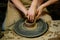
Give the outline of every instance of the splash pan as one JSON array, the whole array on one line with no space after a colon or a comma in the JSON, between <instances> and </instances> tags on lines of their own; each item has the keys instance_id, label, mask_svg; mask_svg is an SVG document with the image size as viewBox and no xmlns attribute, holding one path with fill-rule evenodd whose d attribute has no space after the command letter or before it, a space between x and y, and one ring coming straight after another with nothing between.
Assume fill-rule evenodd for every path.
<instances>
[{"instance_id":1,"label":"splash pan","mask_svg":"<svg viewBox=\"0 0 60 40\"><path fill-rule=\"evenodd\" d=\"M27 27L24 25L25 19L23 19L19 20L16 24L15 23L14 30L18 35L31 38L33 37L37 37L40 36L46 32L48 28L46 23L42 20L41 19L37 20L35 26L31 28L29 27Z\"/></svg>"}]
</instances>

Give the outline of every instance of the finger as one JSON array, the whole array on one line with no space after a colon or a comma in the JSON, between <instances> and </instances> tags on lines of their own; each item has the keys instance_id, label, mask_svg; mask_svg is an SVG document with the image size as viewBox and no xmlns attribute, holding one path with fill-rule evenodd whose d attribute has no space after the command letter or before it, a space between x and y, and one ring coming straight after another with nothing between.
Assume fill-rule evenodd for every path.
<instances>
[{"instance_id":1,"label":"finger","mask_svg":"<svg viewBox=\"0 0 60 40\"><path fill-rule=\"evenodd\" d=\"M36 19L38 19L40 15L40 11L36 17Z\"/></svg>"},{"instance_id":2,"label":"finger","mask_svg":"<svg viewBox=\"0 0 60 40\"><path fill-rule=\"evenodd\" d=\"M31 19L32 23L34 20L34 16L32 16Z\"/></svg>"},{"instance_id":3,"label":"finger","mask_svg":"<svg viewBox=\"0 0 60 40\"><path fill-rule=\"evenodd\" d=\"M33 18L31 15L30 18L31 23Z\"/></svg>"},{"instance_id":4,"label":"finger","mask_svg":"<svg viewBox=\"0 0 60 40\"><path fill-rule=\"evenodd\" d=\"M36 15L37 17L39 10L37 8Z\"/></svg>"},{"instance_id":5,"label":"finger","mask_svg":"<svg viewBox=\"0 0 60 40\"><path fill-rule=\"evenodd\" d=\"M29 14L29 19L28 19L31 23L31 16Z\"/></svg>"},{"instance_id":6,"label":"finger","mask_svg":"<svg viewBox=\"0 0 60 40\"><path fill-rule=\"evenodd\" d=\"M32 14L30 17L30 21L33 22L34 18L34 16Z\"/></svg>"},{"instance_id":7,"label":"finger","mask_svg":"<svg viewBox=\"0 0 60 40\"><path fill-rule=\"evenodd\" d=\"M39 11L39 8L36 10Z\"/></svg>"},{"instance_id":8,"label":"finger","mask_svg":"<svg viewBox=\"0 0 60 40\"><path fill-rule=\"evenodd\" d=\"M29 21L29 14L27 17Z\"/></svg>"},{"instance_id":9,"label":"finger","mask_svg":"<svg viewBox=\"0 0 60 40\"><path fill-rule=\"evenodd\" d=\"M28 18L28 16L25 17Z\"/></svg>"},{"instance_id":10,"label":"finger","mask_svg":"<svg viewBox=\"0 0 60 40\"><path fill-rule=\"evenodd\" d=\"M28 14L27 13L26 18L28 18Z\"/></svg>"},{"instance_id":11,"label":"finger","mask_svg":"<svg viewBox=\"0 0 60 40\"><path fill-rule=\"evenodd\" d=\"M28 15L28 19L30 20L30 15Z\"/></svg>"}]
</instances>

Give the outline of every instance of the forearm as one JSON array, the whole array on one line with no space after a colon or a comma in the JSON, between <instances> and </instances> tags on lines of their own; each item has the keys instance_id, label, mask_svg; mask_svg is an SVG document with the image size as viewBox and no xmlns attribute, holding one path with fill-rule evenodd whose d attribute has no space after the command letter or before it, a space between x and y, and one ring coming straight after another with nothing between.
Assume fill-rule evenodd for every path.
<instances>
[{"instance_id":1,"label":"forearm","mask_svg":"<svg viewBox=\"0 0 60 40\"><path fill-rule=\"evenodd\" d=\"M25 13L27 11L23 4L19 1L21 0L12 0L12 1L16 7L20 10Z\"/></svg>"},{"instance_id":2,"label":"forearm","mask_svg":"<svg viewBox=\"0 0 60 40\"><path fill-rule=\"evenodd\" d=\"M38 0L38 8L43 2L43 0Z\"/></svg>"},{"instance_id":3,"label":"forearm","mask_svg":"<svg viewBox=\"0 0 60 40\"><path fill-rule=\"evenodd\" d=\"M40 6L40 7L45 8L50 5L58 1L59 0L48 0L48 1L44 3L41 5Z\"/></svg>"},{"instance_id":4,"label":"forearm","mask_svg":"<svg viewBox=\"0 0 60 40\"><path fill-rule=\"evenodd\" d=\"M29 7L34 9L37 8L38 0L33 0L31 6Z\"/></svg>"}]
</instances>

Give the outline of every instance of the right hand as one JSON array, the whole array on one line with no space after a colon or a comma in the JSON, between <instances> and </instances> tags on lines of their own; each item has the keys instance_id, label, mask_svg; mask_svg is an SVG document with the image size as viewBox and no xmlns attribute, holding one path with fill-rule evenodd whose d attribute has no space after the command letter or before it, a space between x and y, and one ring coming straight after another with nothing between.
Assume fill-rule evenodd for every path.
<instances>
[{"instance_id":1,"label":"right hand","mask_svg":"<svg viewBox=\"0 0 60 40\"><path fill-rule=\"evenodd\" d=\"M43 7L38 7L37 12L36 20L40 19L40 17L43 11Z\"/></svg>"},{"instance_id":2,"label":"right hand","mask_svg":"<svg viewBox=\"0 0 60 40\"><path fill-rule=\"evenodd\" d=\"M29 8L28 12L27 15L28 13L27 17L30 22L33 22L35 18L36 12L36 8Z\"/></svg>"}]
</instances>

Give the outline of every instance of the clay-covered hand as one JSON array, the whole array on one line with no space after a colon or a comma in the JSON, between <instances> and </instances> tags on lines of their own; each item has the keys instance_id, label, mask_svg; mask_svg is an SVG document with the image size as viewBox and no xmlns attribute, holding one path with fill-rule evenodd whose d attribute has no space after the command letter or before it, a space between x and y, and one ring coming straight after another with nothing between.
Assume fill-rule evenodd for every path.
<instances>
[{"instance_id":1,"label":"clay-covered hand","mask_svg":"<svg viewBox=\"0 0 60 40\"><path fill-rule=\"evenodd\" d=\"M38 7L37 12L36 20L38 20L40 17L42 13L43 9L43 7Z\"/></svg>"},{"instance_id":2,"label":"clay-covered hand","mask_svg":"<svg viewBox=\"0 0 60 40\"><path fill-rule=\"evenodd\" d=\"M27 17L30 22L33 22L35 18L36 9L30 8L28 11L28 16Z\"/></svg>"}]
</instances>

